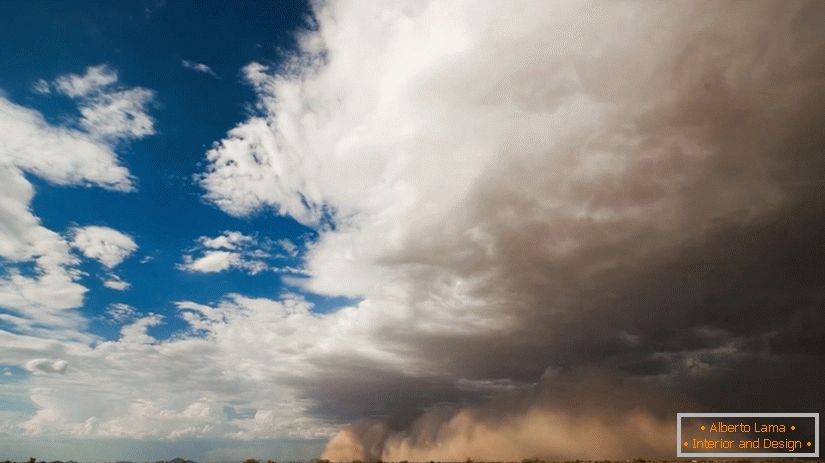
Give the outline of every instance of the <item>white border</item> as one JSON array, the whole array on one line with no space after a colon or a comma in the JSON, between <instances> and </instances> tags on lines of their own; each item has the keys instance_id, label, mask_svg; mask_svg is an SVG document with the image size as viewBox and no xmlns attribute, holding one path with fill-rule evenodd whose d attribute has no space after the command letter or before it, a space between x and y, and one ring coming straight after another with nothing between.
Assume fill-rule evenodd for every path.
<instances>
[{"instance_id":1,"label":"white border","mask_svg":"<svg viewBox=\"0 0 825 463\"><path fill-rule=\"evenodd\" d=\"M819 413L677 413L676 421L677 427L676 437L677 453L677 457L681 458L684 457L734 457L732 458L751 457L789 458L812 457L819 457L820 431ZM769 452L757 453L730 453L722 452L706 453L682 452L682 443L681 422L683 417L798 417L813 417L815 420L815 442L814 451L810 453L789 452L773 453Z\"/></svg>"}]
</instances>

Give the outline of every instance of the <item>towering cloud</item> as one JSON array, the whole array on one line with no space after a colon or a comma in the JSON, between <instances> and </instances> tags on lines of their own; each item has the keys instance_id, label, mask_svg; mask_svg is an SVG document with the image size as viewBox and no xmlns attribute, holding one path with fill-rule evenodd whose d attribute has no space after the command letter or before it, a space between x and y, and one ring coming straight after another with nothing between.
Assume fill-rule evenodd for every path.
<instances>
[{"instance_id":1,"label":"towering cloud","mask_svg":"<svg viewBox=\"0 0 825 463\"><path fill-rule=\"evenodd\" d=\"M275 213L292 217L315 232L266 243L267 232L203 230L181 260L181 269L204 272L296 267L278 300L229 293L218 301L177 301L177 314L154 314L133 299L107 307L103 320L119 325L119 339L98 340L82 330L79 254L102 261L108 286L124 290L128 284L109 274L138 244L115 230L88 228L82 241L46 228L32 210L30 174L60 185L95 185L118 191L134 190L134 182L112 147L154 131L153 121L140 115L146 102L118 85L116 72L104 66L47 82L50 98L71 97L81 113L70 127L49 123L38 113L0 98L0 213L1 321L15 328L0 331L0 363L29 371L13 392L20 403L32 403L36 411L0 428L31 435L153 439L295 439L331 437L324 457L335 459L437 460L547 458L611 458L672 455L673 412L696 410L821 410L825 261L824 109L825 4L813 2L521 2L501 6L470 1L407 3L317 3L311 29L299 35L301 49L280 68L251 62L243 72L257 94L256 113L209 148L200 181L207 199L232 216Z\"/></svg>"},{"instance_id":2,"label":"towering cloud","mask_svg":"<svg viewBox=\"0 0 825 463\"><path fill-rule=\"evenodd\" d=\"M306 258L311 276L300 284L309 291L360 299L351 310L372 350L372 358L315 358L318 375L294 380L322 415L346 421L381 415L387 421L351 427L331 441L327 455L333 458L452 459L461 457L516 458L515 450L469 455L484 442L526 443L530 453L552 457L577 456L563 441L569 426L590 429L591 458L662 452L648 441L618 445L626 429L646 422L667 443L668 426L653 426L679 409L821 409L815 373L824 361L822 294L823 167L825 96L823 5L813 2L522 2L497 9L477 2L329 3L316 6L316 27L301 36L302 51L279 70L253 63L244 72L259 94L259 114L235 128L207 154L209 165L201 180L209 199L231 215L246 215L269 209L318 228L321 236ZM441 403L479 402L491 389L466 385L519 384L530 405L487 415L478 404L449 413L436 409L411 422L417 411ZM592 389L586 380L557 401L553 391L584 370L615 386ZM584 403L608 404L626 393L630 397L620 405L590 409ZM660 403L632 390L649 390L670 398ZM556 429L546 441L534 435Z\"/></svg>"}]
</instances>

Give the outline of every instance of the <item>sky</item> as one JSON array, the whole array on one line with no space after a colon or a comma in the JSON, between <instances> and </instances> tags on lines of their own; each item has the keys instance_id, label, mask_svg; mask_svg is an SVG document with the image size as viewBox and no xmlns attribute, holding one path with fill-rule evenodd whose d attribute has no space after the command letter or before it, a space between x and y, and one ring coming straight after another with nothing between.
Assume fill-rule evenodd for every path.
<instances>
[{"instance_id":1,"label":"sky","mask_svg":"<svg viewBox=\"0 0 825 463\"><path fill-rule=\"evenodd\" d=\"M825 5L805 1L697 2L517 2L504 9L491 2L231 2L203 1L55 2L0 2L0 458L151 461L179 456L204 462L262 459L517 460L524 458L591 459L671 456L676 411L825 412L825 290L825 178L825 68Z\"/></svg>"}]
</instances>

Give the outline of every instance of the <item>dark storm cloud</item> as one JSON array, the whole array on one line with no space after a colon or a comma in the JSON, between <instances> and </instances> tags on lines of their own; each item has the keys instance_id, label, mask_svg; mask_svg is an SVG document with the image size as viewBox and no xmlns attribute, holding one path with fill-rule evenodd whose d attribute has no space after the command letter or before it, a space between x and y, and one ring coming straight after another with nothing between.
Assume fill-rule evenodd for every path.
<instances>
[{"instance_id":1,"label":"dark storm cloud","mask_svg":"<svg viewBox=\"0 0 825 463\"><path fill-rule=\"evenodd\" d=\"M825 31L825 5L818 2L681 2L523 3L491 16L475 3L459 9L418 6L380 16L385 24L438 24L448 16L449 53L421 51L410 42L411 70L395 61L383 68L381 59L406 51L406 36L387 41L389 49L352 56L346 51L376 31L359 22L366 12L346 3L318 6L318 32L326 54L292 81L253 74L270 117L265 132L280 144L265 160L226 143L211 152L212 168L203 179L212 201L236 214L264 205L311 223L322 206L338 213L338 230L327 231L309 257L309 290L362 297L361 313L376 313L368 340L409 363L394 365L344 356L309 359L317 374L302 378L298 389L316 405L315 413L345 421L379 417L344 430L329 445L329 458L437 459L547 457L617 457L671 453L670 423L676 410L825 410L821 392L825 362L825 249ZM280 189L246 187L257 203L240 202L225 185L251 164ZM568 444L565 425L587 429L588 456ZM459 384L494 384L518 385L498 399ZM374 87L392 104L362 108ZM335 169L360 172L350 184ZM302 182L287 183L283 171L294 173ZM321 119L315 132L300 124ZM639 425L651 430L648 437L638 436ZM235 141L253 137L239 129ZM495 441L505 435L511 446Z\"/></svg>"}]
</instances>

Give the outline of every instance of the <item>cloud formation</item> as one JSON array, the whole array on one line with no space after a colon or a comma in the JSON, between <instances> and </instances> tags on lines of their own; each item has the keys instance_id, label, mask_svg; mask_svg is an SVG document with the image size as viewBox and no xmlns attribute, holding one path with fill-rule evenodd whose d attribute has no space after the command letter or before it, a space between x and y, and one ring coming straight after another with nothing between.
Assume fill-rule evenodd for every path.
<instances>
[{"instance_id":1,"label":"cloud formation","mask_svg":"<svg viewBox=\"0 0 825 463\"><path fill-rule=\"evenodd\" d=\"M76 267L78 260L70 251L70 242L59 233L43 226L29 206L36 191L25 175L36 176L54 185L95 186L114 191L134 191L134 180L118 158L112 147L112 141L106 134L108 129L98 130L90 119L81 116L79 123L69 126L53 125L46 121L40 113L0 97L0 131L5 134L0 154L0 194L3 200L0 209L0 253L5 271L0 277L0 306L7 310L1 319L22 332L34 333L46 327L60 329L80 326L84 319L75 311L82 303L86 288L79 283L80 272ZM103 94L100 88L113 85L117 76L107 67L89 68L84 76L67 75L55 79L55 88L72 97L83 98ZM115 230L106 229L108 238L96 240L82 232L76 244L91 256L113 267L134 243L124 241ZM86 337L72 330L65 332L53 332L52 336ZM34 272L24 271L25 265L34 265ZM86 103L81 99L81 111Z\"/></svg>"},{"instance_id":2,"label":"cloud formation","mask_svg":"<svg viewBox=\"0 0 825 463\"><path fill-rule=\"evenodd\" d=\"M108 268L114 268L139 248L131 237L110 227L98 226L75 227L72 231L72 245L81 251L84 256L98 261Z\"/></svg>"},{"instance_id":3,"label":"cloud formation","mask_svg":"<svg viewBox=\"0 0 825 463\"><path fill-rule=\"evenodd\" d=\"M103 285L108 288L119 291L123 291L128 290L131 286L130 282L125 281L120 277L113 273L109 273L103 280Z\"/></svg>"},{"instance_id":4,"label":"cloud formation","mask_svg":"<svg viewBox=\"0 0 825 463\"><path fill-rule=\"evenodd\" d=\"M68 74L57 78L54 82L54 88L59 92L78 101L81 117L79 122L82 128L97 138L110 141L142 138L154 134L154 121L147 111L147 106L153 102L155 96L153 91L141 87L125 88L117 87L118 75L115 70L105 65L87 67L84 75Z\"/></svg>"},{"instance_id":5,"label":"cloud formation","mask_svg":"<svg viewBox=\"0 0 825 463\"><path fill-rule=\"evenodd\" d=\"M368 331L361 334L375 351L396 359L387 367L342 355L334 363L326 358L318 378L304 378L299 387L315 401L318 413L354 421L357 417L383 415L397 432L377 449L357 451L349 456L399 458L456 458L460 454L436 449L469 449L475 444L460 439L475 429L485 437L496 420L477 416L470 408L441 420L410 422L415 410L473 395L455 390L460 381L538 382L545 389L559 381L545 371L559 371L562 377L584 367L608 373L618 382L641 379L680 398L668 404L640 404L647 423L669 416L680 407L766 409L781 405L770 398L755 401L758 394L721 386L734 377L754 376L753 365L795 365L794 371L813 371L825 354L817 340L823 322L816 282L823 275L813 256L822 237L822 149L825 144L820 130L825 82L817 58L825 51L825 38L813 19L825 14L820 4L762 1L745 3L523 2L504 11L475 3L353 4L338 1L316 7L317 28L301 36L302 52L278 70L253 62L243 71L259 95L259 114L240 124L206 154L209 163L201 181L207 198L230 215L245 216L269 209L320 229L320 238L308 253L303 289L328 295L349 296L363 301L350 309ZM786 384L779 373L764 373L759 397L791 397L799 408L823 405L810 387ZM624 424L616 420L628 409L598 419L593 428L602 443L622 435ZM570 423L575 410L563 402L547 408L537 397L538 421ZM530 412L515 417L508 434L515 441L531 428ZM431 448L415 440L416 427L455 430L436 434ZM550 458L570 453L554 440L533 450ZM370 426L347 430L354 448L369 440ZM617 446L599 447L593 458L621 456ZM571 403L592 399L584 390ZM404 383L398 394L387 394L396 383Z\"/></svg>"},{"instance_id":6,"label":"cloud formation","mask_svg":"<svg viewBox=\"0 0 825 463\"><path fill-rule=\"evenodd\" d=\"M25 364L26 369L33 373L52 373L65 374L68 367L68 362L61 360L37 359L33 359Z\"/></svg>"},{"instance_id":7,"label":"cloud formation","mask_svg":"<svg viewBox=\"0 0 825 463\"><path fill-rule=\"evenodd\" d=\"M196 72L207 74L217 79L219 77L214 71L211 67L205 64L196 62L189 60L181 60L181 64L184 68L192 70Z\"/></svg>"},{"instance_id":8,"label":"cloud formation","mask_svg":"<svg viewBox=\"0 0 825 463\"><path fill-rule=\"evenodd\" d=\"M31 89L34 93L45 95L51 93L51 87L49 83L45 80L41 78L36 81L32 84Z\"/></svg>"},{"instance_id":9,"label":"cloud formation","mask_svg":"<svg viewBox=\"0 0 825 463\"><path fill-rule=\"evenodd\" d=\"M178 267L184 270L194 272L209 273L220 272L232 269L240 270L251 275L255 275L266 270L280 271L284 267L275 267L272 262L278 259L293 258L298 255L298 247L288 239L273 240L267 239L260 240L257 236L245 235L237 231L225 231L220 235L212 238L205 236L198 237L198 246L183 255L183 261Z\"/></svg>"},{"instance_id":10,"label":"cloud formation","mask_svg":"<svg viewBox=\"0 0 825 463\"><path fill-rule=\"evenodd\" d=\"M182 317L191 329L166 340L158 340L151 331L166 321L158 314L142 314L127 304L112 304L106 312L113 322L124 323L117 340L96 342L56 342L0 330L0 341L5 347L0 354L0 364L26 364L30 371L65 373L60 375L39 374L31 377L23 393L38 411L9 431L35 436L58 436L156 439L213 438L248 440L270 438L316 438L328 436L334 429L324 420L310 416L309 405L284 379L302 370L303 346L311 347L324 328L316 325L318 317L310 311L311 305L299 298L286 296L281 302L233 295L214 307L188 302L177 303ZM48 352L63 363L31 357L31 352Z\"/></svg>"},{"instance_id":11,"label":"cloud formation","mask_svg":"<svg viewBox=\"0 0 825 463\"><path fill-rule=\"evenodd\" d=\"M70 74L63 75L54 80L54 87L61 93L73 98L90 96L98 93L103 89L110 86L118 81L118 76L115 70L105 65L89 66L84 75Z\"/></svg>"},{"instance_id":12,"label":"cloud formation","mask_svg":"<svg viewBox=\"0 0 825 463\"><path fill-rule=\"evenodd\" d=\"M106 308L105 313L107 319L112 323L122 323L133 320L137 317L138 313L134 307L124 303L112 303Z\"/></svg>"},{"instance_id":13,"label":"cloud formation","mask_svg":"<svg viewBox=\"0 0 825 463\"><path fill-rule=\"evenodd\" d=\"M38 410L13 429L30 435L172 439L197 438L308 438L332 436L324 456L335 459L616 458L671 455L673 412L702 409L821 409L823 248L822 155L825 83L820 64L825 48L820 25L825 7L814 2L754 2L740 3L524 2L503 10L475 2L317 3L314 28L300 36L302 51L280 69L252 63L243 72L257 93L257 113L209 149L201 183L208 199L232 216L276 212L315 228L319 237L304 250L306 278L292 280L299 290L354 300L336 310L317 307L294 293L271 299L230 294L218 301L178 301L176 306L187 327L165 340L156 335L165 318L113 305L111 317L126 315L117 340L93 343L88 338L58 342L28 333L0 331L0 362L11 365L60 360L72 366L62 374L33 374L23 394ZM96 132L50 126L31 111L11 105L14 122L42 140L57 139L107 167L74 171L2 150L9 174L0 185L21 185L22 199L10 202L30 224L8 235L19 243L0 250L6 259L34 259L44 242L55 245L48 260L74 284L68 241L41 226L28 209L31 187L20 172L34 173L60 184L97 184L127 191L133 184ZM259 258L260 239L236 232L200 238L183 263L216 270ZM112 74L100 69L69 79L68 91L86 99ZM49 161L81 163L86 157L75 154ZM48 238L26 247L35 232ZM295 257L296 249L281 244L282 252ZM570 445L574 429L583 446Z\"/></svg>"},{"instance_id":14,"label":"cloud formation","mask_svg":"<svg viewBox=\"0 0 825 463\"><path fill-rule=\"evenodd\" d=\"M64 310L80 306L85 288L76 282L79 276L72 268L77 260L70 254L68 243L57 233L42 226L29 207L35 190L25 177L26 172L60 185L76 184L100 186L104 188L127 191L132 189L132 180L108 147L82 133L49 125L35 112L0 99L0 125L6 136L0 151L0 181L4 205L0 210L2 218L0 229L0 256L9 263L8 273L0 278L0 306L16 311L12 322L23 327L29 317L46 324L63 323L63 318L75 318ZM15 270L13 263L35 262L36 274L30 275Z\"/></svg>"}]
</instances>

